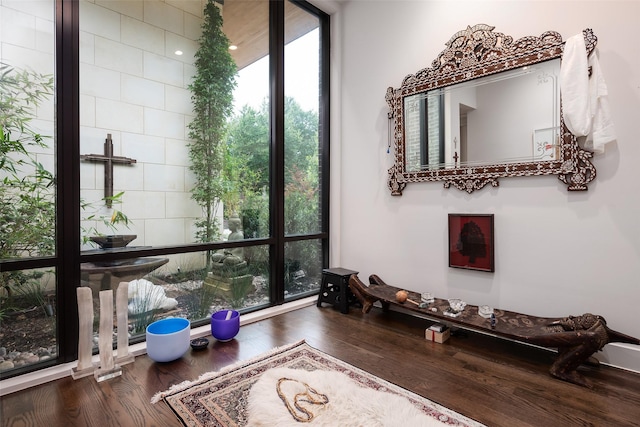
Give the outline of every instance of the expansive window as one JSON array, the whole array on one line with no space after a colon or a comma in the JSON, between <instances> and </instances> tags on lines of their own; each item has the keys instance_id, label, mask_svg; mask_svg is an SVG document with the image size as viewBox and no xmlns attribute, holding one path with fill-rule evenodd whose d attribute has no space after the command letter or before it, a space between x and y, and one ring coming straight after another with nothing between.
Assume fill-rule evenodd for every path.
<instances>
[{"instance_id":1,"label":"expansive window","mask_svg":"<svg viewBox=\"0 0 640 427\"><path fill-rule=\"evenodd\" d=\"M321 271L328 264L328 16L307 3L232 0L192 2L130 0L115 2L41 0L30 2L7 2L0 5L2 68L2 164L0 260L0 347L13 355L0 368L3 377L75 359L78 336L76 287L90 287L96 320L99 315L99 292L116 290L127 282L131 341L142 340L148 323L166 316L187 316L193 325L204 324L213 311L232 307L245 313L317 293ZM40 325L28 333L30 340L19 338L28 324Z\"/></svg>"}]
</instances>

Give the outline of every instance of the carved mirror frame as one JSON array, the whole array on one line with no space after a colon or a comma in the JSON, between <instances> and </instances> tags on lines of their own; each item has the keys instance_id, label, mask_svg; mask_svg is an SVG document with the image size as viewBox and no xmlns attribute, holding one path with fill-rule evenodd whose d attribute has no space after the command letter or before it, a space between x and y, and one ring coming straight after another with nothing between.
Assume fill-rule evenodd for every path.
<instances>
[{"instance_id":1,"label":"carved mirror frame","mask_svg":"<svg viewBox=\"0 0 640 427\"><path fill-rule=\"evenodd\" d=\"M408 171L406 165L406 152L403 107L405 97L498 73L562 57L564 43L560 34L554 31L543 32L539 37L531 36L520 38L514 42L512 37L495 31L493 26L479 24L456 33L446 44L447 48L441 52L433 62L431 67L406 76L399 88L388 87L385 99L389 107L388 119L393 121L393 136L395 149L394 164L388 171L388 185L392 195L401 195L407 183L434 181L443 182L445 188L452 186L470 193L489 184L496 188L499 184L498 179L506 177L556 175L571 191L583 191L588 189L587 184L595 178L596 170L590 160L593 153L580 148L575 137L567 128L562 117L562 104L560 101L560 150L557 159L531 162L512 162L467 166L463 165L445 169L423 169L416 171ZM595 49L597 39L590 28L583 31L588 55Z\"/></svg>"}]
</instances>

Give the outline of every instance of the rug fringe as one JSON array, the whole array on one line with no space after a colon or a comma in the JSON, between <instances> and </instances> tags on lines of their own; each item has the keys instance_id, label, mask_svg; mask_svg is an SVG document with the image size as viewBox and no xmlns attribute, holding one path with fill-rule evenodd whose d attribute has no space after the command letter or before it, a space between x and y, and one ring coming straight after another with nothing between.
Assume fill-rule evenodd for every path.
<instances>
[{"instance_id":1,"label":"rug fringe","mask_svg":"<svg viewBox=\"0 0 640 427\"><path fill-rule=\"evenodd\" d=\"M184 390L190 387L215 377L257 362L262 359L267 358L276 353L282 352L299 346L305 344L306 341L303 339L298 342L277 347L276 347L269 351L261 354L251 359L241 361L223 368L218 371L208 372L191 381L187 380L172 386L167 390L155 394L151 399L151 403L154 404L168 396Z\"/></svg>"}]
</instances>

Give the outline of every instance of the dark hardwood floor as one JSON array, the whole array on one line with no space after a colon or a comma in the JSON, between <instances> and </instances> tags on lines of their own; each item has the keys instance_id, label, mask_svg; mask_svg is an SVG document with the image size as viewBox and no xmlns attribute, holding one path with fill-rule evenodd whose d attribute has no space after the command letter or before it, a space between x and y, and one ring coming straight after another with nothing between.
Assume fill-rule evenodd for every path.
<instances>
[{"instance_id":1,"label":"dark hardwood floor","mask_svg":"<svg viewBox=\"0 0 640 427\"><path fill-rule=\"evenodd\" d=\"M185 380L191 380L208 371L216 370L240 360L247 359L278 346L304 339L314 347L489 426L640 426L640 375L609 367L584 366L578 369L595 387L588 389L554 379L547 373L554 355L547 351L468 332L454 336L443 345L424 340L424 330L430 322L396 312L385 313L375 308L366 316L353 307L347 316L328 306L319 309L312 306L242 327L236 339L227 343L212 343L205 352L189 352L179 361L158 365L145 356L137 357L134 364L125 365L122 377L99 383L90 377L74 381L70 377L3 397L0 404L3 426L172 426L181 424L163 401L152 405L149 400L156 393Z\"/></svg>"}]
</instances>

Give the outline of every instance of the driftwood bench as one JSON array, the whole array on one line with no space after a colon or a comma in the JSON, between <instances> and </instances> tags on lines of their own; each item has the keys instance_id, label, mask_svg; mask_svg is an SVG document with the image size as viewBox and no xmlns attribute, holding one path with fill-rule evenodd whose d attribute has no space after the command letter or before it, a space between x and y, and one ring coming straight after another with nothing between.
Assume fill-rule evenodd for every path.
<instances>
[{"instance_id":1,"label":"driftwood bench","mask_svg":"<svg viewBox=\"0 0 640 427\"><path fill-rule=\"evenodd\" d=\"M619 342L640 345L640 340L609 329L604 318L590 313L562 318L544 318L494 308L495 321L479 315L478 306L468 305L456 318L444 314L449 307L448 300L435 298L434 302L423 308L419 307L420 294L388 285L375 274L369 277L370 286L365 285L356 274L349 277L349 286L352 292L361 301L363 313L368 313L375 302L380 302L385 311L392 305L399 305L406 309L420 313L428 318L440 320L467 329L488 333L500 337L548 348L557 348L559 354L550 369L551 376L586 387L591 387L587 380L575 370L590 358L593 353L602 349L609 342ZM396 297L397 291L407 291L408 302L400 303Z\"/></svg>"}]
</instances>

